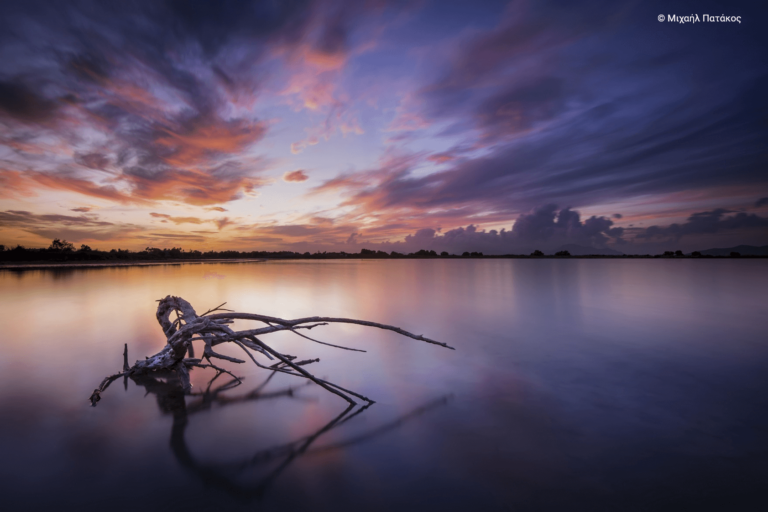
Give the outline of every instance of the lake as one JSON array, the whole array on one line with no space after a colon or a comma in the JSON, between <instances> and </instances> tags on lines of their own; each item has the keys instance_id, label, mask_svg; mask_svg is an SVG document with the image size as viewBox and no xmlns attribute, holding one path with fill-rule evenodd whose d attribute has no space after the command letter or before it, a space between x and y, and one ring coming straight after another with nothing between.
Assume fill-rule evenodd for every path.
<instances>
[{"instance_id":1,"label":"lake","mask_svg":"<svg viewBox=\"0 0 768 512\"><path fill-rule=\"evenodd\" d=\"M768 458L768 260L612 260L488 260L282 261L19 271L0 270L0 454L0 493L4 510L592 510L765 510ZM219 363L245 379L232 388L230 378L206 369L192 370L193 396L183 397L172 379L116 380L95 408L86 400L104 377L122 369L124 343L131 363L159 351L166 342L155 317L156 301L168 295L184 297L201 313L226 301L228 309L281 317L340 316L391 324L456 347L454 351L380 330L352 325L328 325L310 331L319 340L366 350L363 354L320 345L286 332L263 337L272 347L302 359L321 358L305 369L376 400L373 406L344 413L346 402L316 386L291 376L271 374L251 364ZM222 353L237 357L239 348L219 346ZM235 329L259 325L254 322L236 321Z\"/></svg>"}]
</instances>

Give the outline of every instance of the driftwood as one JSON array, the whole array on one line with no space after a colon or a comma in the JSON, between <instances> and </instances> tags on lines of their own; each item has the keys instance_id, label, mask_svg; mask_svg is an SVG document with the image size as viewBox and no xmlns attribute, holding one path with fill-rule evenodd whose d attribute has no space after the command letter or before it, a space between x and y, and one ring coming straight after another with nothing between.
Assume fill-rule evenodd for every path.
<instances>
[{"instance_id":1,"label":"driftwood","mask_svg":"<svg viewBox=\"0 0 768 512\"><path fill-rule=\"evenodd\" d=\"M192 368L210 368L216 370L218 376L224 372L240 383L240 378L213 363L211 359L219 359L235 363L246 363L244 360L217 353L213 348L223 343L232 343L241 348L254 364L264 369L307 379L355 406L355 397L372 404L372 399L315 376L302 367L319 362L319 358L296 361L297 357L278 352L257 337L280 331L289 331L310 341L345 350L365 352L359 349L339 346L314 339L300 332L331 323L343 323L367 326L391 331L421 341L451 349L448 345L389 325L353 319L325 317L312 317L290 320L256 314L231 312L222 308L223 304L198 316L190 303L179 297L168 296L159 301L156 316L168 341L161 351L128 367L127 344L123 354L124 358L123 371L106 377L90 397L91 404L95 406L110 383L121 377L134 377L160 371L173 371L178 377L185 392L189 392L191 388L189 372ZM235 331L228 326L236 319L260 321L267 326L261 328ZM196 340L203 343L203 358L196 358L193 344ZM276 362L263 364L254 356ZM170 318L175 312L175 319Z\"/></svg>"}]
</instances>

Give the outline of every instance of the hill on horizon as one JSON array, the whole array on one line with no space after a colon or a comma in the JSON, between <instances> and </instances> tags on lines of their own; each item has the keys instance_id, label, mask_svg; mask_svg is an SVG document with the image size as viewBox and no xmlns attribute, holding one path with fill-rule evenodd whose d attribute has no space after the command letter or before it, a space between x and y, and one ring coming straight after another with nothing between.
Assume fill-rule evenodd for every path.
<instances>
[{"instance_id":1,"label":"hill on horizon","mask_svg":"<svg viewBox=\"0 0 768 512\"><path fill-rule=\"evenodd\" d=\"M742 255L747 255L768 256L768 245L764 246L740 245L734 247L724 248L715 248L699 251L702 255L721 256L729 256L731 252L737 252Z\"/></svg>"}]
</instances>

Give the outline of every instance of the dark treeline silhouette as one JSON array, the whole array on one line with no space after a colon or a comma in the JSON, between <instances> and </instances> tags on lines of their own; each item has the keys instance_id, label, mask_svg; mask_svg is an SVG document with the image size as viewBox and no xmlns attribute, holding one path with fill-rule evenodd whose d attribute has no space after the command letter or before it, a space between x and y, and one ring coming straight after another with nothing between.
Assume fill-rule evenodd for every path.
<instances>
[{"instance_id":1,"label":"dark treeline silhouette","mask_svg":"<svg viewBox=\"0 0 768 512\"><path fill-rule=\"evenodd\" d=\"M122 249L102 250L93 249L83 243L78 249L72 243L57 238L53 240L48 248L26 248L20 245L11 248L0 245L0 262L11 263L40 262L60 263L73 262L102 262L121 261L152 262L175 261L260 259L390 259L423 258L565 258L714 258L722 257L703 254L697 250L686 256L681 250L667 251L660 255L598 255L572 256L568 250L559 251L552 255L545 255L540 249L528 254L484 255L482 252L464 252L460 254L450 254L444 251L439 254L432 250L420 250L416 252L405 254L394 251L390 253L362 248L359 253L336 252L325 252L261 251L214 251L184 250L180 248L161 248L148 247L141 251L134 251ZM766 257L762 256L741 255L737 252L731 252L729 257Z\"/></svg>"}]
</instances>

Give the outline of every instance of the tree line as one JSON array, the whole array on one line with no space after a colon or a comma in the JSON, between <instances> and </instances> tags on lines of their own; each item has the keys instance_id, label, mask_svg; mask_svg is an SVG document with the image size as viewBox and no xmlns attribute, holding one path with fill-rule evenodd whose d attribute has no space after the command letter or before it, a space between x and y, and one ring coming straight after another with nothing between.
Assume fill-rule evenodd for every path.
<instances>
[{"instance_id":1,"label":"tree line","mask_svg":"<svg viewBox=\"0 0 768 512\"><path fill-rule=\"evenodd\" d=\"M438 254L435 250L421 250L407 254L394 251L389 253L379 250L361 249L360 253L329 252L257 251L237 251L233 250L213 251L185 250L179 247L169 248L147 247L139 252L124 249L98 250L83 244L78 248L71 242L55 238L47 248L28 248L18 245L13 249L0 245L0 262L74 262L129 261L199 260L220 259L387 259L410 258L566 258L572 256L567 250L559 251L552 256L546 255L538 249L529 254L485 255L481 252L464 252L460 254L450 254L445 251ZM620 255L614 256L594 255L581 257L608 258L650 258L713 257L696 252L686 255L679 251L667 251L660 255ZM731 253L730 257L740 257L739 253Z\"/></svg>"}]
</instances>

